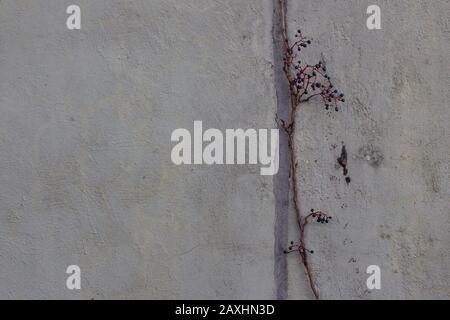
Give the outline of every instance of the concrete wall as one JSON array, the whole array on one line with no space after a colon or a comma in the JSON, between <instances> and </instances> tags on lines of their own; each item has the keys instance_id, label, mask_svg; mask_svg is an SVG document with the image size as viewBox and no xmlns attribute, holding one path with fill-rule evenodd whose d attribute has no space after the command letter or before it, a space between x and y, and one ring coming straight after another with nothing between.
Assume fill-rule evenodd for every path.
<instances>
[{"instance_id":1,"label":"concrete wall","mask_svg":"<svg viewBox=\"0 0 450 320\"><path fill-rule=\"evenodd\" d=\"M317 110L319 103L310 102L302 111L298 144L301 157L302 205L304 209L321 208L337 218L332 225L311 227L309 235L310 247L315 249L312 262L319 276L318 281L323 298L397 298L450 298L449 236L450 194L450 111L449 107L450 69L450 3L446 1L319 1L289 1L288 14L289 27L294 31L297 25L317 40L308 52L310 57L322 57L338 87L346 93L348 102L341 112L329 116ZM382 11L382 30L369 31L365 26L367 5L378 3ZM367 265L379 265L382 272L382 290L368 291L365 282ZM343 141L348 149L350 182L348 186L343 180L342 171L334 168ZM291 256L290 275L293 283L300 281L295 258ZM303 296L305 288L292 284L289 289L292 297Z\"/></svg>"},{"instance_id":2,"label":"concrete wall","mask_svg":"<svg viewBox=\"0 0 450 320\"><path fill-rule=\"evenodd\" d=\"M0 0L0 298L233 298L311 298L297 255L279 256L281 241L295 239L296 233L292 210L284 220L276 216L284 194L279 193L277 177L259 175L259 166L174 166L170 159L172 130L179 128L192 128L194 120L202 120L205 128L272 128L280 94L272 38L273 0L152 0L66 1L44 0ZM322 297L351 299L402 298L450 298L449 251L450 176L449 101L450 4L446 1L372 1L290 0L287 12L291 34L299 27L317 40L304 58L325 60L336 84L349 98L341 113L326 115L314 101L302 108L298 136L302 209L319 208L333 214L334 222L325 226L310 225L307 245L315 251L311 261ZM370 31L365 27L367 5L376 3L382 8L382 30ZM348 148L351 182L348 186L335 166L342 140ZM66 30L66 7L76 3L82 8L82 31ZM374 263L382 269L382 290L367 291L365 268ZM66 266L79 264L82 274L82 291L66 290ZM286 174L287 166L282 166L279 175Z\"/></svg>"}]
</instances>

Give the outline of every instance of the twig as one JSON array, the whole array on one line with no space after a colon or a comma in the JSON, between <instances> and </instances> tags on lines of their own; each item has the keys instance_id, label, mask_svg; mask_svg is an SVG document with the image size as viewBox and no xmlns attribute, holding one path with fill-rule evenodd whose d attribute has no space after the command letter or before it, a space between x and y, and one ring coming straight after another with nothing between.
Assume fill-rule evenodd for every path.
<instances>
[{"instance_id":1,"label":"twig","mask_svg":"<svg viewBox=\"0 0 450 320\"><path fill-rule=\"evenodd\" d=\"M286 253L294 251L298 252L308 280L312 292L316 300L320 298L318 291L316 287L308 259L308 254L314 251L305 249L305 229L311 219L316 217L318 222L327 222L331 217L320 211L315 211L312 209L308 215L303 216L301 211L299 197L299 191L297 179L297 172L298 162L295 150L296 148L295 142L297 113L299 105L307 102L314 97L321 97L327 111L331 105L338 112L337 102L341 101L344 102L344 94L338 92L331 83L330 78L326 72L326 67L322 61L314 65L304 64L301 60L296 61L297 57L297 53L310 44L312 40L304 36L300 30L297 31L294 42L291 46L287 34L285 4L285 0L278 0L277 10L279 18L279 29L283 44L284 63L283 70L289 85L290 96L289 109L290 120L285 120L276 118L278 124L287 133L288 141L290 164L290 170L292 198L296 215L296 219L299 232L299 241L297 245L292 245Z\"/></svg>"}]
</instances>

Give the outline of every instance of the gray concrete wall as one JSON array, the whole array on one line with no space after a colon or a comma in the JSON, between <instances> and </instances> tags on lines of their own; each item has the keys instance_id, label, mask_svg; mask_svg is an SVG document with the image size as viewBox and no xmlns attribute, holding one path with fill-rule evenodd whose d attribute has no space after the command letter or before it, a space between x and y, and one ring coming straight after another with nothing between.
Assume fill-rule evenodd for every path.
<instances>
[{"instance_id":1,"label":"gray concrete wall","mask_svg":"<svg viewBox=\"0 0 450 320\"><path fill-rule=\"evenodd\" d=\"M316 250L312 262L319 276L318 283L324 298L407 298L450 298L449 236L450 192L450 111L449 107L450 89L450 3L446 1L320 1L291 1L288 10L289 27L293 30L298 25L318 41L308 52L310 57L322 56L337 86L347 94L347 103L342 112L329 116L317 111L319 104L311 102L301 112L301 131L298 137L299 152L302 160L300 173L302 189L302 204L304 209L320 207L337 218L332 225L311 227L309 235L310 246ZM382 30L369 31L365 26L367 5L378 3L382 11ZM367 265L379 265L382 272L382 290L367 291L365 282ZM340 154L340 145L343 140L347 148L351 183L347 186L340 170L335 169L336 159ZM300 281L294 257L289 257L292 283ZM290 289L291 297L303 296L304 288L294 284Z\"/></svg>"},{"instance_id":2,"label":"gray concrete wall","mask_svg":"<svg viewBox=\"0 0 450 320\"><path fill-rule=\"evenodd\" d=\"M110 1L0 0L0 298L214 298L312 298L296 255L276 257L280 239L295 239L296 233L293 211L286 222L275 215L280 196L273 176L260 176L258 166L174 166L170 159L172 130L179 128L192 128L194 120L202 120L206 128L272 128L277 107L277 92L272 33L273 0ZM449 255L450 169L449 95L450 9L449 1L372 1L290 0L287 12L291 34L299 27L316 40L305 57L315 62L318 56L325 60L335 82L349 97L341 113L327 115L315 101L302 108L298 138L302 209L321 208L336 218L326 226L310 225L307 245L315 251L311 261L322 296L329 299L426 298L450 299ZM367 5L377 3L382 9L382 30L370 31L365 27ZM365 268L372 263L382 267L382 290L367 291ZM67 31L65 9L72 3L82 8L82 30ZM343 140L348 148L351 183L347 185L335 164ZM82 274L82 290L66 290L66 266L79 264ZM287 260L286 283L278 273Z\"/></svg>"}]
</instances>

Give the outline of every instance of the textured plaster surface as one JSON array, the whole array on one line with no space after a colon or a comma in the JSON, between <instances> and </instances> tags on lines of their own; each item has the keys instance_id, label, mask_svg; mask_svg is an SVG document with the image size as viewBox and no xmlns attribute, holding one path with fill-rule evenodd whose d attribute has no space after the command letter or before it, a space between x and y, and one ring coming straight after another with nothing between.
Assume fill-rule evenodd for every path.
<instances>
[{"instance_id":1,"label":"textured plaster surface","mask_svg":"<svg viewBox=\"0 0 450 320\"><path fill-rule=\"evenodd\" d=\"M0 0L0 298L62 298L66 299L149 298L226 298L233 299L312 298L296 255L278 256L280 242L296 238L293 211L288 212L289 219L276 219L276 211L285 206L277 178L259 175L259 166L228 165L218 166L174 166L170 159L172 131L178 128L193 130L193 120L202 120L205 128L272 128L281 97L279 69L274 68L273 0L158 0L61 1L51 0ZM335 218L330 225L311 225L308 231L308 246L315 251L311 261L322 296L329 299L426 298L450 299L449 251L450 175L450 88L450 5L448 1L370 1L290 0L287 12L290 35L299 27L316 40L305 58L315 63L318 57L324 60L335 83L349 97L341 113L327 115L315 101L305 104L301 112L297 146L300 159L301 203L303 209L316 208L327 211ZM365 27L367 5L378 3L382 10L382 30L370 31ZM67 31L65 10L69 4L78 4L82 11L82 30ZM378 264L382 272L382 290L367 291L365 267ZM66 290L66 266L73 264L81 266L81 291ZM348 149L351 183L347 185L336 163L343 141Z\"/></svg>"},{"instance_id":2,"label":"textured plaster surface","mask_svg":"<svg viewBox=\"0 0 450 320\"><path fill-rule=\"evenodd\" d=\"M449 236L450 196L450 108L449 104L450 92L450 3L446 1L318 1L289 1L288 15L289 26L292 31L300 24L304 33L316 38L316 44L307 52L309 57L320 57L325 61L337 87L347 94L347 102L341 112L329 116L317 111L319 104L312 102L304 106L301 115L298 143L301 160L300 173L303 209L320 208L336 218L331 225L310 227L308 236L311 249L316 251L312 259L313 268L319 275L317 280L323 298L393 299L450 298ZM382 30L370 31L365 27L367 5L378 3L382 11ZM366 285L366 267L373 264L379 265L382 273L382 290L368 291ZM336 159L340 154L342 141L347 146L350 183L346 185L341 169L336 169ZM298 270L296 256L289 258L289 283L300 283L302 275ZM306 286L289 285L289 297L305 297Z\"/></svg>"}]
</instances>

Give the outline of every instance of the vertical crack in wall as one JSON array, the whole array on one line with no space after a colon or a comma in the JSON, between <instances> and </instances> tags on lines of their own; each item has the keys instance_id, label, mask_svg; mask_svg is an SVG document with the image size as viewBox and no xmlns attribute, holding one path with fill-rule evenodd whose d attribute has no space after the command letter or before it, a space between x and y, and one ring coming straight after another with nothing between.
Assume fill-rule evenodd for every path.
<instances>
[{"instance_id":1,"label":"vertical crack in wall","mask_svg":"<svg viewBox=\"0 0 450 320\"><path fill-rule=\"evenodd\" d=\"M288 281L287 258L283 251L288 241L288 223L290 184L289 175L290 168L288 144L288 136L284 130L280 130L279 149L279 171L274 177L273 183L275 202L275 217L274 236L275 240L274 251L274 275L276 295L276 299L287 299L288 295ZM289 119L289 108L285 107L289 105L289 90L283 70L283 47L282 38L280 35L280 29L278 7L279 0L273 0L272 30L273 46L274 75L277 103L277 114L280 119Z\"/></svg>"}]
</instances>

